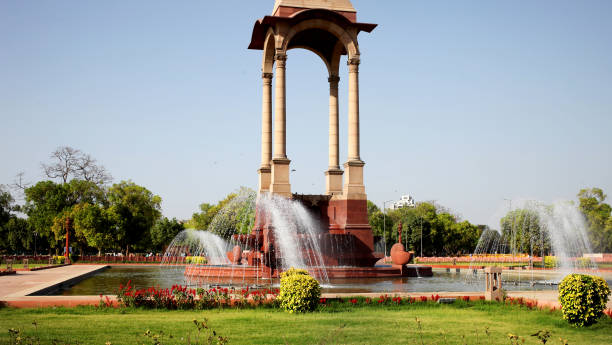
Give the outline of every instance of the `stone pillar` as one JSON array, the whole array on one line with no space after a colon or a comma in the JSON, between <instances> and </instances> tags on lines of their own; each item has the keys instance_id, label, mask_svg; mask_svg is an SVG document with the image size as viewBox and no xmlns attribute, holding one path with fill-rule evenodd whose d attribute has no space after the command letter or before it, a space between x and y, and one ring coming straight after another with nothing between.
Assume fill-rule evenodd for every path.
<instances>
[{"instance_id":1,"label":"stone pillar","mask_svg":"<svg viewBox=\"0 0 612 345\"><path fill-rule=\"evenodd\" d=\"M328 79L330 86L329 113L329 165L328 169L325 173L326 179L326 194L329 195L342 194L342 178L343 172L340 168L339 163L339 117L338 94L338 86L340 78L336 75L332 75Z\"/></svg>"},{"instance_id":2,"label":"stone pillar","mask_svg":"<svg viewBox=\"0 0 612 345\"><path fill-rule=\"evenodd\" d=\"M498 301L503 302L503 293L501 281L502 269L496 266L489 266L485 268L485 279L486 283L485 294L485 299L489 301Z\"/></svg>"},{"instance_id":3,"label":"stone pillar","mask_svg":"<svg viewBox=\"0 0 612 345\"><path fill-rule=\"evenodd\" d=\"M346 173L346 177L344 182L343 193L346 198L360 200L366 198L365 189L363 182L363 167L365 164L360 158L359 146L360 142L359 137L359 80L358 76L360 59L356 58L351 58L348 60L349 74L348 124L348 160L344 165Z\"/></svg>"},{"instance_id":4,"label":"stone pillar","mask_svg":"<svg viewBox=\"0 0 612 345\"><path fill-rule=\"evenodd\" d=\"M349 72L349 84L348 107L348 141L349 145L348 150L348 161L360 161L360 157L359 146L360 142L359 135L359 79L358 77L360 60L356 58L352 58L348 60Z\"/></svg>"},{"instance_id":5,"label":"stone pillar","mask_svg":"<svg viewBox=\"0 0 612 345\"><path fill-rule=\"evenodd\" d=\"M264 193L269 191L271 179L271 170L272 148L272 91L271 89L273 73L262 73L263 86L262 107L262 131L261 164L258 170L259 176L259 193Z\"/></svg>"},{"instance_id":6,"label":"stone pillar","mask_svg":"<svg viewBox=\"0 0 612 345\"><path fill-rule=\"evenodd\" d=\"M275 56L276 63L275 84L275 110L274 133L274 152L271 167L271 180L269 192L289 198L291 197L291 190L289 178L290 166L289 168L290 161L287 157L286 152L286 97L285 70L287 55L284 53L277 53Z\"/></svg>"},{"instance_id":7,"label":"stone pillar","mask_svg":"<svg viewBox=\"0 0 612 345\"><path fill-rule=\"evenodd\" d=\"M276 62L275 91L275 111L274 134L274 154L273 158L287 158L286 153L286 93L285 72L287 55L279 53L275 57Z\"/></svg>"}]
</instances>

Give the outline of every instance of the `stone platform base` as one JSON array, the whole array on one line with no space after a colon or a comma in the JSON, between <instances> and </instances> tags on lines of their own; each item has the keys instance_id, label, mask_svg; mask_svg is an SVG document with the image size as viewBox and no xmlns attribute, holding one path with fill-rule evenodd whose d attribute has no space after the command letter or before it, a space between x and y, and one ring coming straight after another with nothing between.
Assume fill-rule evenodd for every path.
<instances>
[{"instance_id":1,"label":"stone platform base","mask_svg":"<svg viewBox=\"0 0 612 345\"><path fill-rule=\"evenodd\" d=\"M430 277L434 275L430 266L414 265L390 265L388 266L362 267L330 267L326 268L327 278L375 278L398 277ZM190 266L186 267L184 274L190 277L194 277L211 278L215 280L258 279L267 279L278 278L280 274L279 270L269 268L264 266L262 267L235 265L221 266L204 265L200 266ZM312 268L308 272L315 277L321 277L325 275L322 269Z\"/></svg>"}]
</instances>

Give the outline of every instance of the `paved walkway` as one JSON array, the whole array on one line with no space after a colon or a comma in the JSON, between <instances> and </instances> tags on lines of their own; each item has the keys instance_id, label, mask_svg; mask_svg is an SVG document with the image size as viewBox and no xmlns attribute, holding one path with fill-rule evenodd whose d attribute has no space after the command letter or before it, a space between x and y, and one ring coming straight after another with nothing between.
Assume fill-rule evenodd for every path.
<instances>
[{"instance_id":1,"label":"paved walkway","mask_svg":"<svg viewBox=\"0 0 612 345\"><path fill-rule=\"evenodd\" d=\"M63 305L78 305L77 301L85 299L90 300L92 296L29 296L30 294L48 289L53 289L59 285L83 278L107 267L107 265L72 265L37 271L19 271L16 275L0 276L0 301L12 306L30 306ZM54 301L58 302L55 304L48 304ZM100 299L96 296L96 302ZM67 303L74 300L76 302Z\"/></svg>"}]
</instances>

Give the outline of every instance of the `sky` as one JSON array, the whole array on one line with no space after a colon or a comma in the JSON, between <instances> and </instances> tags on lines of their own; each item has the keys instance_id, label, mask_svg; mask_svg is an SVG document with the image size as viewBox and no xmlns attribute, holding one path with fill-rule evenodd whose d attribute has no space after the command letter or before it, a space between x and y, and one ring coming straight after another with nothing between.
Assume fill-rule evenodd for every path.
<instances>
[{"instance_id":1,"label":"sky","mask_svg":"<svg viewBox=\"0 0 612 345\"><path fill-rule=\"evenodd\" d=\"M382 1L352 0L360 22L379 24L373 32L359 34L361 54L360 79L361 156L365 163L365 184L368 198L379 205L409 193L418 201L432 200L472 223L496 225L494 217L513 198L541 200L574 199L581 188L599 187L612 196L612 26L610 1L521 0L517 1ZM30 183L45 179L40 166L58 146L71 146L92 155L112 173L115 182L129 179L161 196L164 216L188 220L202 202L214 203L241 186L257 188L260 159L261 97L261 51L247 49L255 20L271 13L274 0L175 1L145 0L69 0L13 1L0 1L0 184L10 184L22 170ZM290 50L287 63L287 155L292 160L291 191L306 194L324 194L328 135L328 87L326 67L316 55L304 50ZM348 70L342 63L340 87L340 161L346 162Z\"/></svg>"}]
</instances>

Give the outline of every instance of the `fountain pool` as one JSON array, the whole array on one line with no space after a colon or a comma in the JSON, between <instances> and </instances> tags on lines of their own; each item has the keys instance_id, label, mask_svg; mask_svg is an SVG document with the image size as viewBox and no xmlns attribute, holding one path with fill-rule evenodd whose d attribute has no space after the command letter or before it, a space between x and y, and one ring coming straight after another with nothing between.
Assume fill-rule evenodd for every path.
<instances>
[{"instance_id":1,"label":"fountain pool","mask_svg":"<svg viewBox=\"0 0 612 345\"><path fill-rule=\"evenodd\" d=\"M462 270L461 273L447 272L443 269L436 269L433 277L406 277L351 279L330 278L329 284L323 284L323 293L384 293L425 292L457 292L484 291L484 279L471 280L466 278L472 276L469 270ZM69 288L54 292L53 295L84 295L115 294L119 285L131 280L133 285L138 288L157 286L164 288L168 288L175 284L189 284L184 275L182 269L165 266L114 266L84 280ZM526 271L520 272L504 271L503 275L504 289L511 291L516 290L555 290L557 286L544 284L555 279L556 272L534 272L533 277L536 285L530 283L531 273ZM278 287L278 280L267 280L260 286L265 287ZM612 272L602 273L608 284L612 284ZM482 275L482 271L479 271L478 275Z\"/></svg>"}]
</instances>

